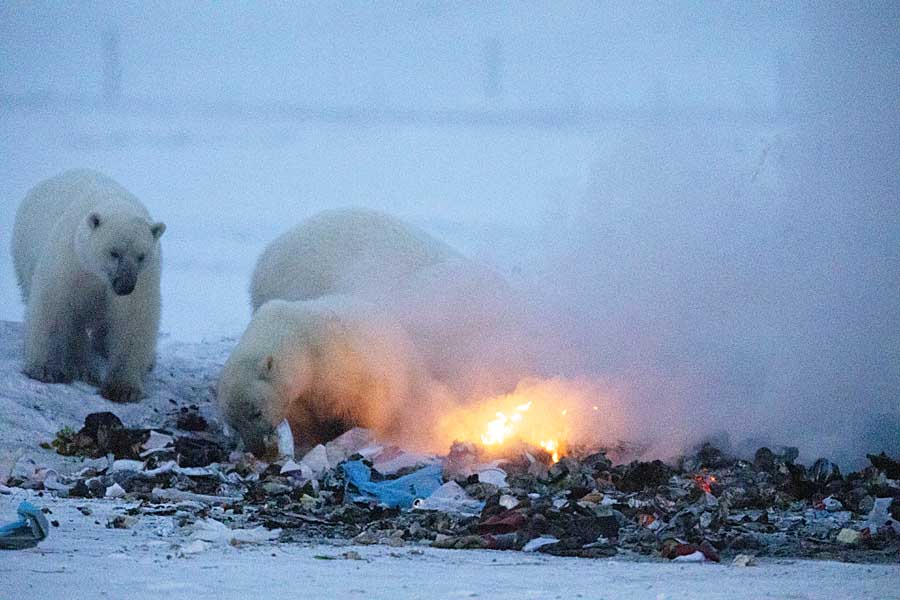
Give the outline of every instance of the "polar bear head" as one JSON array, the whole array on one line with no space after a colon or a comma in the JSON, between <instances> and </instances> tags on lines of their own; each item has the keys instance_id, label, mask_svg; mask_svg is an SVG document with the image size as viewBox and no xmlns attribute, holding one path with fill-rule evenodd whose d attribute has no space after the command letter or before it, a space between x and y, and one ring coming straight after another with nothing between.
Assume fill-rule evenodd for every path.
<instances>
[{"instance_id":1,"label":"polar bear head","mask_svg":"<svg viewBox=\"0 0 900 600\"><path fill-rule=\"evenodd\" d=\"M90 212L80 225L76 241L76 252L83 268L108 282L114 293L120 296L128 295L134 290L140 273L149 266L157 264L159 252L159 239L166 229L165 224L160 222L153 223L142 217L129 214L123 215L112 209L100 208Z\"/></svg>"},{"instance_id":2,"label":"polar bear head","mask_svg":"<svg viewBox=\"0 0 900 600\"><path fill-rule=\"evenodd\" d=\"M260 307L223 369L218 388L217 398L227 422L237 430L247 449L259 456L268 454L275 442L275 426L286 418L290 424L300 447L307 447L326 442L354 426L368 427L379 433L390 433L401 404L409 399L420 375L418 363L405 333L399 326L376 315L368 305L355 299L327 296L315 300L290 302L273 299Z\"/></svg>"}]
</instances>

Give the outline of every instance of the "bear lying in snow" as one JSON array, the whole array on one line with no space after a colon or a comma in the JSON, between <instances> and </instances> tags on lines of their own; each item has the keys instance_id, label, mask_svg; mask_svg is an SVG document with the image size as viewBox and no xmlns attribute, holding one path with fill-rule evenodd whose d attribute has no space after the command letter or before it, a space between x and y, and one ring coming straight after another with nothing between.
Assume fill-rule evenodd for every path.
<instances>
[{"instance_id":1,"label":"bear lying in snow","mask_svg":"<svg viewBox=\"0 0 900 600\"><path fill-rule=\"evenodd\" d=\"M17 277L26 306L24 373L37 380L56 383L81 379L97 385L101 381L98 358L108 359L101 395L118 402L137 401L142 393L142 377L153 367L160 314L160 249L158 241L166 225L152 221L145 207L126 190L103 174L87 170L69 171L38 184L26 195L17 212L12 239L12 251Z\"/></svg>"},{"instance_id":2,"label":"bear lying in snow","mask_svg":"<svg viewBox=\"0 0 900 600\"><path fill-rule=\"evenodd\" d=\"M323 211L283 234L267 246L257 263L250 285L254 319L225 367L219 388L219 402L228 422L238 430L248 447L262 450L263 441L283 418L288 418L302 447L329 438L352 426L366 426L389 436L402 430L404 440L425 435L427 405L448 399L447 390L463 397L483 381L464 381L487 373L492 385L511 386L522 370L508 367L521 358L505 318L512 304L506 283L493 272L468 260L442 242L390 215L360 208Z\"/></svg>"},{"instance_id":3,"label":"bear lying in snow","mask_svg":"<svg viewBox=\"0 0 900 600\"><path fill-rule=\"evenodd\" d=\"M382 435L391 436L400 432L399 411L411 408L414 400L421 397L422 371L416 364L415 354L402 328L364 301L347 296L334 295L303 301L270 300L259 308L225 365L218 384L217 399L226 420L240 435L247 449L261 457L274 443L275 425L288 418L299 444L307 447L327 441L353 426L367 427Z\"/></svg>"}]
</instances>

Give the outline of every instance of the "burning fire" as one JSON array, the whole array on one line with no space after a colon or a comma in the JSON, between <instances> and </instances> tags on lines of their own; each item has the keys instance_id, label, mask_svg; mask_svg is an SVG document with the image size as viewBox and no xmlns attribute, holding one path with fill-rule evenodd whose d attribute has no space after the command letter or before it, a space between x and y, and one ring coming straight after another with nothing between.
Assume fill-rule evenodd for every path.
<instances>
[{"instance_id":1,"label":"burning fire","mask_svg":"<svg viewBox=\"0 0 900 600\"><path fill-rule=\"evenodd\" d=\"M712 493L712 484L716 483L717 479L714 475L710 475L698 473L693 476L696 487L707 493Z\"/></svg>"},{"instance_id":2,"label":"burning fire","mask_svg":"<svg viewBox=\"0 0 900 600\"><path fill-rule=\"evenodd\" d=\"M480 437L482 444L486 446L501 446L507 440L516 438L519 433L519 425L525 420L525 416L535 401L530 400L516 406L514 410L508 417L504 411L497 411L494 418L487 423L485 430ZM553 463L559 462L560 456L560 443L555 439L538 440L538 445L550 454ZM567 414L567 410L565 409L560 412L563 417Z\"/></svg>"},{"instance_id":3,"label":"burning fire","mask_svg":"<svg viewBox=\"0 0 900 600\"><path fill-rule=\"evenodd\" d=\"M518 442L541 448L547 452L553 463L558 462L565 453L572 431L570 416L572 406L566 405L573 400L566 393L565 386L556 381L545 381L529 380L520 384L514 392L506 395L491 397L459 409L444 418L440 426L441 436L449 436L449 441L478 441L490 452L500 452L511 444Z\"/></svg>"}]
</instances>

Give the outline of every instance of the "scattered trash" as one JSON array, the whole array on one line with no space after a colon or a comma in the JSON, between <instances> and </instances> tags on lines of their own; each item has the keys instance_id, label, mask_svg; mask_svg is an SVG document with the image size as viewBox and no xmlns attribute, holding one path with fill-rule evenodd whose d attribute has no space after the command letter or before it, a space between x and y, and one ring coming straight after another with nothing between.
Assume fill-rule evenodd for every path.
<instances>
[{"instance_id":1,"label":"scattered trash","mask_svg":"<svg viewBox=\"0 0 900 600\"><path fill-rule=\"evenodd\" d=\"M144 429L131 429L124 426L117 416L110 412L87 414L83 427L78 432L65 428L59 432L51 444L60 454L96 457L112 454L117 458L139 458L142 446L149 436L149 431Z\"/></svg>"},{"instance_id":2,"label":"scattered trash","mask_svg":"<svg viewBox=\"0 0 900 600\"><path fill-rule=\"evenodd\" d=\"M441 486L442 482L441 474L442 470L439 466L433 465L425 467L407 475L395 479L373 482L371 469L361 461L351 461L343 463L343 469L347 479L347 488L354 487L358 491L353 500L373 500L390 507L411 508L416 498L427 498Z\"/></svg>"},{"instance_id":3,"label":"scattered trash","mask_svg":"<svg viewBox=\"0 0 900 600\"><path fill-rule=\"evenodd\" d=\"M836 537L836 541L845 545L857 545L860 541L863 535L858 531L847 528L842 528Z\"/></svg>"},{"instance_id":4,"label":"scattered trash","mask_svg":"<svg viewBox=\"0 0 900 600\"><path fill-rule=\"evenodd\" d=\"M190 407L182 407L180 410L176 420L176 428L183 431L188 431L195 432L204 431L208 428L208 424L205 418L199 414L199 409L195 406Z\"/></svg>"},{"instance_id":5,"label":"scattered trash","mask_svg":"<svg viewBox=\"0 0 900 600\"><path fill-rule=\"evenodd\" d=\"M242 497L228 497L200 494L174 489L154 488L152 491L152 496L155 500L170 501L192 501L207 505L224 505L233 504L242 500Z\"/></svg>"},{"instance_id":6,"label":"scattered trash","mask_svg":"<svg viewBox=\"0 0 900 600\"><path fill-rule=\"evenodd\" d=\"M295 452L295 440L289 422L285 419L280 422L276 428L277 444L278 454L279 458L288 458L293 459Z\"/></svg>"},{"instance_id":7,"label":"scattered trash","mask_svg":"<svg viewBox=\"0 0 900 600\"><path fill-rule=\"evenodd\" d=\"M720 562L720 558L718 552L707 541L699 545L681 542L675 539L671 539L664 542L660 552L663 557L672 560L677 560L689 562L700 562L706 560L714 562Z\"/></svg>"},{"instance_id":8,"label":"scattered trash","mask_svg":"<svg viewBox=\"0 0 900 600\"><path fill-rule=\"evenodd\" d=\"M757 566L758 564L756 560L753 556L746 554L739 554L732 560L732 565L738 567L744 567Z\"/></svg>"},{"instance_id":9,"label":"scattered trash","mask_svg":"<svg viewBox=\"0 0 900 600\"><path fill-rule=\"evenodd\" d=\"M281 533L280 529L269 530L264 527L257 527L250 529L232 529L223 523L213 519L204 519L198 521L194 524L191 536L194 540L198 540L212 544L229 545L254 544L272 541L278 538Z\"/></svg>"},{"instance_id":10,"label":"scattered trash","mask_svg":"<svg viewBox=\"0 0 900 600\"><path fill-rule=\"evenodd\" d=\"M175 440L172 436L155 431L150 431L148 439L142 445L143 450L140 454L141 459L153 455L173 451Z\"/></svg>"},{"instance_id":11,"label":"scattered trash","mask_svg":"<svg viewBox=\"0 0 900 600\"><path fill-rule=\"evenodd\" d=\"M439 464L439 459L430 455L397 451L392 453L387 451L382 451L373 462L373 468L383 475L388 476L394 475L401 471L432 464Z\"/></svg>"},{"instance_id":12,"label":"scattered trash","mask_svg":"<svg viewBox=\"0 0 900 600\"><path fill-rule=\"evenodd\" d=\"M42 511L26 501L22 501L17 510L20 520L0 526L0 549L23 549L35 546L49 535L49 524Z\"/></svg>"},{"instance_id":13,"label":"scattered trash","mask_svg":"<svg viewBox=\"0 0 900 600\"><path fill-rule=\"evenodd\" d=\"M129 515L117 515L108 521L107 528L120 529L130 529L139 522L137 517Z\"/></svg>"},{"instance_id":14,"label":"scattered trash","mask_svg":"<svg viewBox=\"0 0 900 600\"><path fill-rule=\"evenodd\" d=\"M873 507L867 517L865 522L865 526L872 533L876 532L882 527L889 524L896 533L900 536L900 523L894 520L889 510L894 498L891 497L875 498Z\"/></svg>"},{"instance_id":15,"label":"scattered trash","mask_svg":"<svg viewBox=\"0 0 900 600\"><path fill-rule=\"evenodd\" d=\"M430 544L436 547L519 550L576 557L641 556L683 561L728 561L737 566L755 565L755 557L840 558L847 560L896 560L900 547L900 481L895 477L897 461L885 455L869 455L872 467L845 475L825 457L808 466L797 462L799 451L792 447L759 448L750 460L739 460L710 442L674 463L634 460L645 448L621 443L607 450L572 448L556 462L541 448L512 444L503 455L470 443L454 443L446 457L414 453L377 442L367 429L352 429L324 445L317 445L300 458L285 456L271 463L244 452L228 452L217 440L218 430L187 434L125 427L112 413L94 413L80 431L64 430L57 437L57 449L86 457L73 475L39 468L27 475L13 475L7 458L0 455L0 485L0 489L23 488L85 498L124 497L134 500L125 514L110 522L130 526L146 515L169 516L186 525L214 517L214 523L199 527L219 531L215 540L194 538L176 552L185 557L221 543L241 543L239 531L282 531L283 539L308 541L328 538L363 544Z\"/></svg>"},{"instance_id":16,"label":"scattered trash","mask_svg":"<svg viewBox=\"0 0 900 600\"><path fill-rule=\"evenodd\" d=\"M474 516L480 515L484 507L484 503L469 496L463 488L453 480L441 486L426 498L417 498L413 503L413 508L420 510L434 510L443 512Z\"/></svg>"},{"instance_id":17,"label":"scattered trash","mask_svg":"<svg viewBox=\"0 0 900 600\"><path fill-rule=\"evenodd\" d=\"M301 464L309 470L308 479L318 478L322 476L331 466L328 461L326 447L320 444L312 448L302 459Z\"/></svg>"},{"instance_id":18,"label":"scattered trash","mask_svg":"<svg viewBox=\"0 0 900 600\"><path fill-rule=\"evenodd\" d=\"M532 552L536 551L542 547L560 542L557 538L550 536L541 536L531 540L523 546L522 551L527 552Z\"/></svg>"},{"instance_id":19,"label":"scattered trash","mask_svg":"<svg viewBox=\"0 0 900 600\"><path fill-rule=\"evenodd\" d=\"M213 546L213 544L202 540L196 539L187 544L180 546L177 556L184 557L205 552Z\"/></svg>"},{"instance_id":20,"label":"scattered trash","mask_svg":"<svg viewBox=\"0 0 900 600\"><path fill-rule=\"evenodd\" d=\"M886 477L893 480L900 479L900 461L892 459L883 452L879 455L867 454L867 457L875 468L883 471Z\"/></svg>"},{"instance_id":21,"label":"scattered trash","mask_svg":"<svg viewBox=\"0 0 900 600\"><path fill-rule=\"evenodd\" d=\"M499 468L494 467L492 468L486 468L477 472L476 473L480 482L487 483L497 486L499 488L506 487L506 472Z\"/></svg>"},{"instance_id":22,"label":"scattered trash","mask_svg":"<svg viewBox=\"0 0 900 600\"><path fill-rule=\"evenodd\" d=\"M177 453L179 465L183 467L204 467L213 463L221 462L227 460L227 454L223 448L218 443L200 438L180 437L175 441L175 452Z\"/></svg>"},{"instance_id":23,"label":"scattered trash","mask_svg":"<svg viewBox=\"0 0 900 600\"><path fill-rule=\"evenodd\" d=\"M120 498L126 495L126 491L118 483L114 483L114 484L106 488L105 497L110 498Z\"/></svg>"}]
</instances>

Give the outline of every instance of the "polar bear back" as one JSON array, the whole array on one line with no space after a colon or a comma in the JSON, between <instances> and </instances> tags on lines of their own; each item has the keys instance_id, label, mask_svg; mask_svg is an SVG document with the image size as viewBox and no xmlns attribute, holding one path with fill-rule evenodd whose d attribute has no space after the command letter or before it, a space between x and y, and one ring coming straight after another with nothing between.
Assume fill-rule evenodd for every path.
<instances>
[{"instance_id":1,"label":"polar bear back","mask_svg":"<svg viewBox=\"0 0 900 600\"><path fill-rule=\"evenodd\" d=\"M27 304L36 265L49 241L62 238L72 240L81 218L86 217L94 207L112 203L138 216L149 218L149 214L135 197L113 180L95 171L82 169L66 172L42 182L30 190L22 202L17 212L12 238L12 249L17 277L23 299Z\"/></svg>"},{"instance_id":2,"label":"polar bear back","mask_svg":"<svg viewBox=\"0 0 900 600\"><path fill-rule=\"evenodd\" d=\"M258 261L252 277L251 300L254 311L271 299L306 300L332 294L357 293L368 287L388 285L424 268L458 257L457 253L444 243L390 215L366 209L340 209L321 212L284 233L268 245Z\"/></svg>"}]
</instances>

